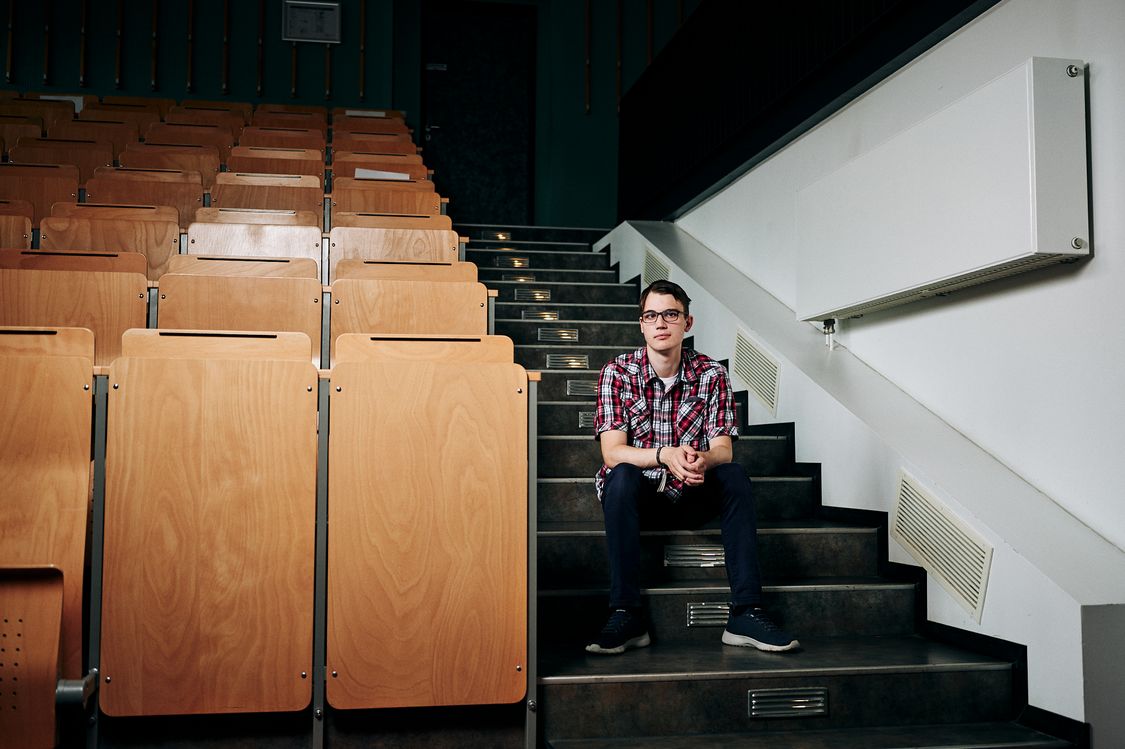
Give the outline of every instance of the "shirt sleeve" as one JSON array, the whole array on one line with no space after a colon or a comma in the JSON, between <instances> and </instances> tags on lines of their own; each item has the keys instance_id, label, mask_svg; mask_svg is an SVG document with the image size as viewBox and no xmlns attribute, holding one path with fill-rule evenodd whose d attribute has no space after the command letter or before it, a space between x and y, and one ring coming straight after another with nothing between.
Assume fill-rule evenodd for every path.
<instances>
[{"instance_id":1,"label":"shirt sleeve","mask_svg":"<svg viewBox=\"0 0 1125 749\"><path fill-rule=\"evenodd\" d=\"M718 436L729 436L736 440L738 436L738 426L734 406L734 398L729 379L724 369L717 367L715 371L715 376L708 393L709 408L705 430L708 439Z\"/></svg>"},{"instance_id":2,"label":"shirt sleeve","mask_svg":"<svg viewBox=\"0 0 1125 749\"><path fill-rule=\"evenodd\" d=\"M622 391L626 384L616 363L611 361L602 368L599 378L597 407L595 415L595 438L599 438L601 433L611 430L627 431L627 422L623 404Z\"/></svg>"}]
</instances>

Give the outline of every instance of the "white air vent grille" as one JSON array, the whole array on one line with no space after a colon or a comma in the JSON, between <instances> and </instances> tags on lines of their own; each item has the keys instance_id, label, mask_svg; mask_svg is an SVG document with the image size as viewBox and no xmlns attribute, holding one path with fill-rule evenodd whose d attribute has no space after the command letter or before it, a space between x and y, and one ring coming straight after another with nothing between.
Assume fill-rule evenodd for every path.
<instances>
[{"instance_id":1,"label":"white air vent grille","mask_svg":"<svg viewBox=\"0 0 1125 749\"><path fill-rule=\"evenodd\" d=\"M909 475L903 471L890 533L921 566L925 568L946 590L956 600L980 622L993 550L989 544Z\"/></svg>"},{"instance_id":2,"label":"white air vent grille","mask_svg":"<svg viewBox=\"0 0 1125 749\"><path fill-rule=\"evenodd\" d=\"M642 275L642 285L646 286L654 281L668 279L670 272L670 266L658 258L655 254L648 250L646 250Z\"/></svg>"},{"instance_id":3,"label":"white air vent grille","mask_svg":"<svg viewBox=\"0 0 1125 749\"><path fill-rule=\"evenodd\" d=\"M779 378L779 367L777 361L756 344L742 330L736 330L735 351L732 366L732 370L750 389L769 410L772 415L776 415Z\"/></svg>"}]
</instances>

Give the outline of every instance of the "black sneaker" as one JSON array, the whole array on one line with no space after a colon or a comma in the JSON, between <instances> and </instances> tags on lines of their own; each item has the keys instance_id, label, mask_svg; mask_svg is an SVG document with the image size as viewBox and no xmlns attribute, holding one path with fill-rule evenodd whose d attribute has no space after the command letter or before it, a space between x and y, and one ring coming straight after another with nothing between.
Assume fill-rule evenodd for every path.
<instances>
[{"instance_id":1,"label":"black sneaker","mask_svg":"<svg viewBox=\"0 0 1125 749\"><path fill-rule=\"evenodd\" d=\"M627 609L616 609L611 615L595 641L586 646L586 651L591 653L606 654L622 654L628 649L647 647L651 643L644 617Z\"/></svg>"},{"instance_id":2,"label":"black sneaker","mask_svg":"<svg viewBox=\"0 0 1125 749\"><path fill-rule=\"evenodd\" d=\"M799 647L799 642L774 624L765 614L763 608L747 608L736 615L732 611L722 637L722 642L729 645L752 647L764 651L778 652L791 650Z\"/></svg>"}]
</instances>

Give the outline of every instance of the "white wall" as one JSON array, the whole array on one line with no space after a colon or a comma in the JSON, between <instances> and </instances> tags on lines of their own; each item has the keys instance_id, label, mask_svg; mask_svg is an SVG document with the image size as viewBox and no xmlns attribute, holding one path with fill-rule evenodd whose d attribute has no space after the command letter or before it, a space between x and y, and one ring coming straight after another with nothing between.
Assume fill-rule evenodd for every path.
<instances>
[{"instance_id":1,"label":"white wall","mask_svg":"<svg viewBox=\"0 0 1125 749\"><path fill-rule=\"evenodd\" d=\"M1095 258L1076 267L1030 275L841 324L838 340L852 352L1121 549L1125 547L1125 461L1118 455L1125 444L1125 337L1117 329L1125 315L1125 41L1125 3L1120 0L1010 0L994 8L677 222L683 228L791 308L795 307L798 227L793 223L796 191L1034 55L1086 59L1089 69L1092 232Z\"/></svg>"}]
</instances>

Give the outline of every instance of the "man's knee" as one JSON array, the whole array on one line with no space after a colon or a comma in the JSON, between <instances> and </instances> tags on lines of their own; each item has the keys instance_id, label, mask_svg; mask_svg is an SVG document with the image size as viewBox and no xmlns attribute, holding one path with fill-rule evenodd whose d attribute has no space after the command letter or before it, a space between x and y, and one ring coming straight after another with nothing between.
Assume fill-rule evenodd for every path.
<instances>
[{"instance_id":1,"label":"man's knee","mask_svg":"<svg viewBox=\"0 0 1125 749\"><path fill-rule=\"evenodd\" d=\"M723 494L734 500L750 499L751 493L751 480L741 465L736 463L726 463L712 469L714 481L721 487Z\"/></svg>"},{"instance_id":2,"label":"man's knee","mask_svg":"<svg viewBox=\"0 0 1125 749\"><path fill-rule=\"evenodd\" d=\"M633 464L622 463L607 472L605 479L604 492L607 497L611 494L618 495L635 495L644 481L643 470Z\"/></svg>"}]
</instances>

